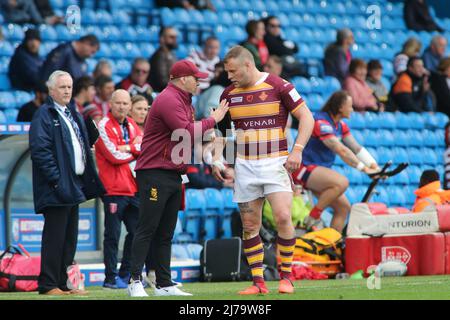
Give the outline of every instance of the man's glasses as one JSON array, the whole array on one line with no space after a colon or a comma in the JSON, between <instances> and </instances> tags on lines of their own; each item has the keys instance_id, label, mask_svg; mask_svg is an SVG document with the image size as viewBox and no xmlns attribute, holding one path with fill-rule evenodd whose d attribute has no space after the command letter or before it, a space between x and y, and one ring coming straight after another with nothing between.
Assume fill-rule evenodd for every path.
<instances>
[{"instance_id":1,"label":"man's glasses","mask_svg":"<svg viewBox=\"0 0 450 320\"><path fill-rule=\"evenodd\" d=\"M269 24L270 27L275 28L281 28L281 25L279 24Z\"/></svg>"}]
</instances>

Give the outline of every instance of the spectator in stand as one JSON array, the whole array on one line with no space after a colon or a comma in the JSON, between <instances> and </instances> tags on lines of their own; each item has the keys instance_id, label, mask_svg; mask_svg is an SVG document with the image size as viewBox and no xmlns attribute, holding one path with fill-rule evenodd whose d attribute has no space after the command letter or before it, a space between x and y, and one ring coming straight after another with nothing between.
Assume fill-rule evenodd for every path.
<instances>
[{"instance_id":1,"label":"spectator in stand","mask_svg":"<svg viewBox=\"0 0 450 320\"><path fill-rule=\"evenodd\" d=\"M223 172L225 180L224 182L218 181L212 174L212 165L213 161L212 150L214 147L214 142L207 142L202 145L198 145L194 150L195 164L188 165L186 173L189 179L189 183L187 184L187 188L196 189L213 188L217 189L228 188L233 188L234 184L234 171L231 167L227 167ZM222 158L222 163L224 162Z\"/></svg>"},{"instance_id":2,"label":"spectator in stand","mask_svg":"<svg viewBox=\"0 0 450 320\"><path fill-rule=\"evenodd\" d=\"M131 98L131 109L129 115L136 123L138 125L142 132L144 127L146 118L149 111L150 105L149 107L148 101L144 96L138 95L136 95Z\"/></svg>"},{"instance_id":3,"label":"spectator in stand","mask_svg":"<svg viewBox=\"0 0 450 320\"><path fill-rule=\"evenodd\" d=\"M34 0L35 5L41 16L44 20L46 24L53 25L57 24L64 23L64 17L58 16L56 16L51 5L49 0Z\"/></svg>"},{"instance_id":4,"label":"spectator in stand","mask_svg":"<svg viewBox=\"0 0 450 320\"><path fill-rule=\"evenodd\" d=\"M21 107L18 114L16 122L31 122L34 114L38 109L40 106L44 104L47 99L48 94L48 90L47 87L39 83L35 90L35 98Z\"/></svg>"},{"instance_id":5,"label":"spectator in stand","mask_svg":"<svg viewBox=\"0 0 450 320\"><path fill-rule=\"evenodd\" d=\"M74 82L73 93L73 99L75 103L76 110L83 115L89 139L89 143L91 147L95 144L99 136L99 133L96 125L93 120L89 117L85 117L85 109L89 109L93 104L94 98L96 93L94 83L92 78L88 76L82 76Z\"/></svg>"},{"instance_id":6,"label":"spectator in stand","mask_svg":"<svg viewBox=\"0 0 450 320\"><path fill-rule=\"evenodd\" d=\"M270 74L272 74L281 77L286 80L288 80L287 77L282 76L283 67L281 58L278 56L274 55L270 55L268 60L264 67L264 71Z\"/></svg>"},{"instance_id":7,"label":"spectator in stand","mask_svg":"<svg viewBox=\"0 0 450 320\"><path fill-rule=\"evenodd\" d=\"M137 196L138 189L135 179L134 165L140 153L140 145L142 138L142 132L138 126L128 114L131 108L131 99L127 90L119 89L112 94L111 105L111 112L99 122L100 139L96 143L95 152L100 178L106 190L106 194L102 198L104 205L105 216L104 227L104 251L105 279L102 287L111 289L126 288L130 275L131 246L139 217L139 200ZM120 269L117 273L117 263L118 247L121 230L121 222L123 222L127 230Z\"/></svg>"},{"instance_id":8,"label":"spectator in stand","mask_svg":"<svg viewBox=\"0 0 450 320\"><path fill-rule=\"evenodd\" d=\"M420 54L422 46L421 42L414 38L410 38L403 44L402 51L395 56L393 66L394 64L394 71L396 75L398 75L403 72L406 71L407 67L408 60L413 57L418 57Z\"/></svg>"},{"instance_id":9,"label":"spectator in stand","mask_svg":"<svg viewBox=\"0 0 450 320\"><path fill-rule=\"evenodd\" d=\"M84 107L83 114L85 118L89 117L97 123L104 117L107 115L110 110L110 103L112 95L115 89L113 80L109 77L105 76L101 76L95 80L96 95L92 104Z\"/></svg>"},{"instance_id":10,"label":"spectator in stand","mask_svg":"<svg viewBox=\"0 0 450 320\"><path fill-rule=\"evenodd\" d=\"M177 41L177 30L172 27L162 27L159 34L159 38L160 46L155 52L149 60L151 67L149 75L148 82L151 86L156 92L161 92L167 85L169 81L169 77L170 69L177 59L173 52L178 46Z\"/></svg>"},{"instance_id":11,"label":"spectator in stand","mask_svg":"<svg viewBox=\"0 0 450 320\"><path fill-rule=\"evenodd\" d=\"M78 40L61 44L54 49L48 54L40 72L41 76L41 79L45 79L55 70L59 69L68 72L73 77L74 81L82 76L87 75L87 65L86 60L94 55L98 50L100 46L98 38L94 35L90 34L82 37Z\"/></svg>"},{"instance_id":12,"label":"spectator in stand","mask_svg":"<svg viewBox=\"0 0 450 320\"><path fill-rule=\"evenodd\" d=\"M367 85L371 88L375 97L379 103L386 104L388 101L388 90L381 80L383 73L383 69L382 65L379 60L370 60L367 66L367 77L366 81Z\"/></svg>"},{"instance_id":13,"label":"spectator in stand","mask_svg":"<svg viewBox=\"0 0 450 320\"><path fill-rule=\"evenodd\" d=\"M210 116L211 108L217 106L217 101L219 101L220 97L223 92L225 88L231 84L230 80L228 79L228 75L224 68L223 62L216 63L214 74L215 72L215 77L211 82L211 86L200 95L198 101L195 111L195 116L197 120L201 120Z\"/></svg>"},{"instance_id":14,"label":"spectator in stand","mask_svg":"<svg viewBox=\"0 0 450 320\"><path fill-rule=\"evenodd\" d=\"M422 59L418 57L413 57L409 59L406 71L400 74L397 80L392 87L390 95L391 95L391 100L390 104L394 110L397 110L403 112L416 112L435 111L430 101L430 85L429 85Z\"/></svg>"},{"instance_id":15,"label":"spectator in stand","mask_svg":"<svg viewBox=\"0 0 450 320\"><path fill-rule=\"evenodd\" d=\"M147 81L150 70L150 65L148 61L144 58L136 58L133 63L131 73L124 79L116 85L116 89L123 89L129 92L132 97L136 95L143 95L147 100L150 105L153 101L153 96L152 98L153 89Z\"/></svg>"},{"instance_id":16,"label":"spectator in stand","mask_svg":"<svg viewBox=\"0 0 450 320\"><path fill-rule=\"evenodd\" d=\"M39 71L43 63L43 58L39 56L39 50L41 43L41 39L39 30L33 29L28 29L25 33L24 41L16 48L9 65L8 75L13 88L26 91L31 91L37 88L40 82Z\"/></svg>"},{"instance_id":17,"label":"spectator in stand","mask_svg":"<svg viewBox=\"0 0 450 320\"><path fill-rule=\"evenodd\" d=\"M262 71L264 66L267 61L269 57L269 52L266 43L264 42L265 30L263 21L259 20L250 20L246 25L246 31L248 35L247 40L241 43L242 46L249 50L252 54L254 58L256 67L260 71Z\"/></svg>"},{"instance_id":18,"label":"spectator in stand","mask_svg":"<svg viewBox=\"0 0 450 320\"><path fill-rule=\"evenodd\" d=\"M430 82L431 88L436 98L436 108L438 112L446 113L450 117L450 57L441 60L436 72L431 73Z\"/></svg>"},{"instance_id":19,"label":"spectator in stand","mask_svg":"<svg viewBox=\"0 0 450 320\"><path fill-rule=\"evenodd\" d=\"M404 18L407 28L412 30L419 31L435 31L443 32L444 30L435 22L431 16L428 5L426 0L405 0L404 9Z\"/></svg>"},{"instance_id":20,"label":"spectator in stand","mask_svg":"<svg viewBox=\"0 0 450 320\"><path fill-rule=\"evenodd\" d=\"M32 24L44 24L45 22L43 18L39 12L33 0L0 0L0 7L5 19L6 23L25 24L29 23Z\"/></svg>"},{"instance_id":21,"label":"spectator in stand","mask_svg":"<svg viewBox=\"0 0 450 320\"><path fill-rule=\"evenodd\" d=\"M328 46L325 51L324 58L324 71L325 75L333 76L343 83L348 73L349 66L352 59L350 48L354 43L354 37L353 32L349 29L340 29L337 33L336 41Z\"/></svg>"},{"instance_id":22,"label":"spectator in stand","mask_svg":"<svg viewBox=\"0 0 450 320\"><path fill-rule=\"evenodd\" d=\"M102 59L97 63L97 64L93 72L93 77L95 81L99 76L103 75L105 76L112 77L112 69L111 65L108 60Z\"/></svg>"},{"instance_id":23,"label":"spectator in stand","mask_svg":"<svg viewBox=\"0 0 450 320\"><path fill-rule=\"evenodd\" d=\"M425 170L422 174L420 178L419 188L414 193L417 197L414 204L412 211L416 213L419 213L423 211L427 208L434 209L438 205L444 204L450 202L450 190L445 190L447 191L442 190L440 180L439 173L435 170Z\"/></svg>"},{"instance_id":24,"label":"spectator in stand","mask_svg":"<svg viewBox=\"0 0 450 320\"><path fill-rule=\"evenodd\" d=\"M94 82L92 78L88 76L83 76L75 81L73 91L73 97L75 101L77 111L81 114L84 115L85 108L93 104L96 93Z\"/></svg>"},{"instance_id":25,"label":"spectator in stand","mask_svg":"<svg viewBox=\"0 0 450 320\"><path fill-rule=\"evenodd\" d=\"M216 10L211 0L169 0L171 1L165 0L156 0L156 5L159 7L179 8L183 8L188 10L199 9L208 9L213 11L217 11Z\"/></svg>"},{"instance_id":26,"label":"spectator in stand","mask_svg":"<svg viewBox=\"0 0 450 320\"><path fill-rule=\"evenodd\" d=\"M220 46L220 42L216 37L212 36L205 39L204 47L202 51L194 50L186 59L191 61L198 67L200 71L208 74L208 78L200 80L199 91L203 91L209 87L211 82L214 77L214 72L215 66L220 60L219 56Z\"/></svg>"},{"instance_id":27,"label":"spectator in stand","mask_svg":"<svg viewBox=\"0 0 450 320\"><path fill-rule=\"evenodd\" d=\"M422 56L423 61L426 69L431 72L436 72L438 66L440 62L445 56L447 44L447 39L440 35L435 35L432 39L429 47L425 49L425 50Z\"/></svg>"},{"instance_id":28,"label":"spectator in stand","mask_svg":"<svg viewBox=\"0 0 450 320\"><path fill-rule=\"evenodd\" d=\"M265 25L265 29L266 33L264 37L264 40L267 46L270 56L274 55L280 57L282 61L283 73L290 77L297 76L306 76L308 75L304 67L294 56L299 50L297 45L292 41L288 40L284 40L281 36L281 26L280 22L277 17L273 16L269 16L263 20Z\"/></svg>"},{"instance_id":29,"label":"spectator in stand","mask_svg":"<svg viewBox=\"0 0 450 320\"><path fill-rule=\"evenodd\" d=\"M349 94L353 100L353 108L357 111L378 111L379 109L376 99L373 94L372 90L366 82L367 70L367 64L363 60L359 59L353 59L350 64L349 71L350 74L346 77L343 87ZM383 106L380 111L384 110Z\"/></svg>"}]
</instances>

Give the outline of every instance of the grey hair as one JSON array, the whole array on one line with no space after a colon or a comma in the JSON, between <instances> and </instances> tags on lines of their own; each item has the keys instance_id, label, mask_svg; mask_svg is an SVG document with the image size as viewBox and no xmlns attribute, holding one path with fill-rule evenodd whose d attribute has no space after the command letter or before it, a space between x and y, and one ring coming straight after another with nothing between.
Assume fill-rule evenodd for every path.
<instances>
[{"instance_id":1,"label":"grey hair","mask_svg":"<svg viewBox=\"0 0 450 320\"><path fill-rule=\"evenodd\" d=\"M431 43L431 44L436 46L437 45L438 45L439 40L443 39L446 40L446 38L444 36L440 35L436 35L432 38Z\"/></svg>"},{"instance_id":2,"label":"grey hair","mask_svg":"<svg viewBox=\"0 0 450 320\"><path fill-rule=\"evenodd\" d=\"M59 77L64 76L68 76L72 79L71 75L68 72L60 70L56 70L50 75L48 80L46 83L46 84L49 89L54 87L56 85L56 81Z\"/></svg>"},{"instance_id":3,"label":"grey hair","mask_svg":"<svg viewBox=\"0 0 450 320\"><path fill-rule=\"evenodd\" d=\"M346 28L338 30L337 34L336 39L337 44L341 45L345 39L346 39L352 35L352 31L350 29Z\"/></svg>"}]
</instances>

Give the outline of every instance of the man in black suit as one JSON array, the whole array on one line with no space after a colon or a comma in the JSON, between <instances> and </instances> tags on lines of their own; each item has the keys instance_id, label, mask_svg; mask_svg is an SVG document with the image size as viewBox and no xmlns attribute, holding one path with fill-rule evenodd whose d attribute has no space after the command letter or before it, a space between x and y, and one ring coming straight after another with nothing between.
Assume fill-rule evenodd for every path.
<instances>
[{"instance_id":1,"label":"man in black suit","mask_svg":"<svg viewBox=\"0 0 450 320\"><path fill-rule=\"evenodd\" d=\"M44 215L45 221L42 237L41 258L41 271L38 282L38 290L40 294L54 295L83 294L88 292L81 290L70 290L67 286L67 267L73 263L77 246L79 211L79 204L103 194L104 190L96 171L89 145L85 124L80 114L76 111L72 96L72 77L66 72L58 70L51 74L47 82L50 97L47 102L37 110L32 122L29 135L33 175L33 188L35 212Z\"/></svg>"}]
</instances>

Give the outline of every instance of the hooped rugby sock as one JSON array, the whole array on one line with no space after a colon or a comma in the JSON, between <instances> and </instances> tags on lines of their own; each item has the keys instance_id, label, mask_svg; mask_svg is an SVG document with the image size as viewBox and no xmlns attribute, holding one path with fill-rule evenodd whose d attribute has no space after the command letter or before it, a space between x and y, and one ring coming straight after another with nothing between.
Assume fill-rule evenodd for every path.
<instances>
[{"instance_id":1,"label":"hooped rugby sock","mask_svg":"<svg viewBox=\"0 0 450 320\"><path fill-rule=\"evenodd\" d=\"M248 263L250 267L254 283L260 283L264 284L263 269L263 263L264 255L263 244L261 239L259 235L255 237L247 240L243 240L244 248L244 252L247 258Z\"/></svg>"},{"instance_id":2,"label":"hooped rugby sock","mask_svg":"<svg viewBox=\"0 0 450 320\"><path fill-rule=\"evenodd\" d=\"M280 275L283 280L283 278L290 279L291 274L292 270L292 264L294 251L296 242L296 238L288 239L284 239L278 236L277 239L277 247L279 251L280 255L281 263L281 269L280 267L281 273Z\"/></svg>"}]
</instances>

